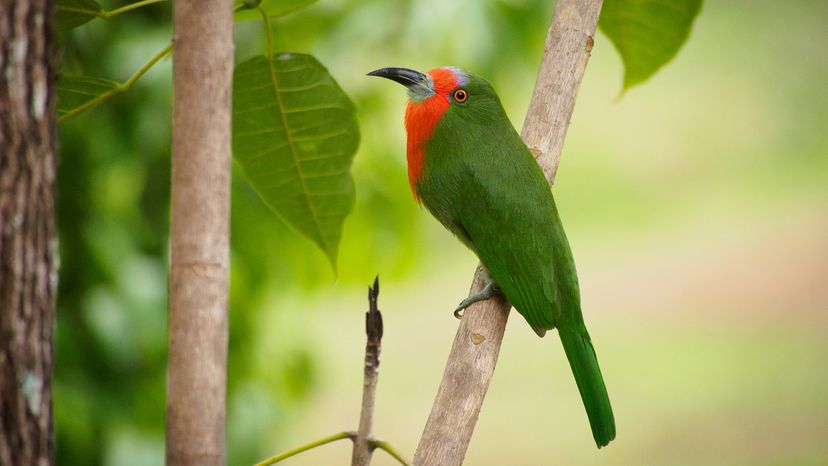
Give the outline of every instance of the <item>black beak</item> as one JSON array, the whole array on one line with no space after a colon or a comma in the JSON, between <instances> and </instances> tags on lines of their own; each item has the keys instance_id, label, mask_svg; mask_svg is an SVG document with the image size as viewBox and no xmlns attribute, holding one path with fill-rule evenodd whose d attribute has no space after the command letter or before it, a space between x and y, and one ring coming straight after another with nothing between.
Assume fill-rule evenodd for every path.
<instances>
[{"instance_id":1,"label":"black beak","mask_svg":"<svg viewBox=\"0 0 828 466\"><path fill-rule=\"evenodd\" d=\"M430 95L434 92L431 87L429 77L423 73L408 68L392 67L375 70L366 75L381 77L395 81L403 85L416 94L426 96Z\"/></svg>"}]
</instances>

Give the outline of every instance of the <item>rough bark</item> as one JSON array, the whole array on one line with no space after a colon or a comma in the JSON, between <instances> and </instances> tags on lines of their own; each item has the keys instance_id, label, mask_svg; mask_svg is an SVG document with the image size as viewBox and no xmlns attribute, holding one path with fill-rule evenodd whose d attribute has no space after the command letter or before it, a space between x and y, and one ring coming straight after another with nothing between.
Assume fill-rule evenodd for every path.
<instances>
[{"instance_id":1,"label":"rough bark","mask_svg":"<svg viewBox=\"0 0 828 466\"><path fill-rule=\"evenodd\" d=\"M233 2L226 0L178 0L174 3L172 188L171 193L171 254L169 308L169 359L166 442L168 465L223 465L226 460L225 422L226 418L227 309L228 293L230 180L231 148L231 98L233 55L232 17Z\"/></svg>"},{"instance_id":2,"label":"rough bark","mask_svg":"<svg viewBox=\"0 0 828 466\"><path fill-rule=\"evenodd\" d=\"M51 29L51 8L47 0L17 0L0 2L0 152L0 464L5 466L28 465L46 466L52 464L54 452L52 410L52 392L54 308L56 286L55 183L55 97L56 57Z\"/></svg>"},{"instance_id":3,"label":"rough bark","mask_svg":"<svg viewBox=\"0 0 828 466\"><path fill-rule=\"evenodd\" d=\"M496 298L478 302L466 309L451 349L444 375L413 461L416 466L434 465L451 466L462 464L484 399L495 368L511 305L503 299ZM592 48L602 0L559 0L556 5L554 18L547 35L544 54L522 133L523 139L536 157L551 185L554 180L564 139L572 113L578 89ZM470 294L480 293L482 286L479 267L473 279Z\"/></svg>"}]
</instances>

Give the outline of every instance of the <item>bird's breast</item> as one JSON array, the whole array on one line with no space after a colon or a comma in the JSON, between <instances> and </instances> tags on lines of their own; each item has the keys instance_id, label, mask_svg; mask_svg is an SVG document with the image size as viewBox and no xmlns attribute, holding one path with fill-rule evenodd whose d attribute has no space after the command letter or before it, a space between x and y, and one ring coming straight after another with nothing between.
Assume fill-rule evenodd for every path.
<instances>
[{"instance_id":1,"label":"bird's breast","mask_svg":"<svg viewBox=\"0 0 828 466\"><path fill-rule=\"evenodd\" d=\"M446 97L438 94L419 102L410 101L407 106L405 118L405 124L407 135L407 158L409 182L415 199L419 199L416 183L421 179L425 156L425 147L432 135L435 127L449 107L449 102Z\"/></svg>"}]
</instances>

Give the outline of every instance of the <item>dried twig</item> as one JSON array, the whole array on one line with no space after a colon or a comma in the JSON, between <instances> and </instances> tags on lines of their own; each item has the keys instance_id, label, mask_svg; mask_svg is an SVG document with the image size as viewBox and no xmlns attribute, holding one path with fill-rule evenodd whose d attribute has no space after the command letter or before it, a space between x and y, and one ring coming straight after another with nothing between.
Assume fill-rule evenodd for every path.
<instances>
[{"instance_id":1,"label":"dried twig","mask_svg":"<svg viewBox=\"0 0 828 466\"><path fill-rule=\"evenodd\" d=\"M352 466L369 466L373 450L371 443L371 434L377 382L379 372L381 341L383 330L382 316L377 307L377 299L379 291L378 276L374 282L373 287L368 289L369 309L365 316L367 340L364 363L364 375L362 405L359 426L353 447Z\"/></svg>"},{"instance_id":2,"label":"dried twig","mask_svg":"<svg viewBox=\"0 0 828 466\"><path fill-rule=\"evenodd\" d=\"M462 464L490 381L496 364L510 308L509 303L500 297L478 302L466 309L454 341L437 395L412 463L419 466L453 466ZM537 159L551 185L554 179L564 138L572 113L577 92L592 48L602 0L558 0L553 21L547 35L545 51L525 122L522 137ZM479 267L473 281L470 294L478 293L482 289Z\"/></svg>"},{"instance_id":3,"label":"dried twig","mask_svg":"<svg viewBox=\"0 0 828 466\"><path fill-rule=\"evenodd\" d=\"M352 466L369 466L373 451L378 448L385 451L404 466L410 466L406 461L388 442L372 437L372 426L376 389L379 372L381 341L383 330L382 316L378 308L377 301L379 290L378 276L368 291L369 309L365 316L365 320L367 340L364 362L364 378L362 403L359 427L357 432L349 431L336 434L315 441L262 461L253 466L268 466L311 449L342 439L348 439L353 440Z\"/></svg>"}]
</instances>

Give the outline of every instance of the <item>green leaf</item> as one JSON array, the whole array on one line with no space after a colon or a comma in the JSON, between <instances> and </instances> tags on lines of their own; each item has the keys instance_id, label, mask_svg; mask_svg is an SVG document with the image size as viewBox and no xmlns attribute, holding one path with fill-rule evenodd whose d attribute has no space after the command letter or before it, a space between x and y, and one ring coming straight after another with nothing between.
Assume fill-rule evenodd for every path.
<instances>
[{"instance_id":1,"label":"green leaf","mask_svg":"<svg viewBox=\"0 0 828 466\"><path fill-rule=\"evenodd\" d=\"M259 6L264 10L268 17L277 17L284 16L309 6L318 0L262 0ZM261 14L254 9L242 10L235 14L236 21L244 21L261 19Z\"/></svg>"},{"instance_id":2,"label":"green leaf","mask_svg":"<svg viewBox=\"0 0 828 466\"><path fill-rule=\"evenodd\" d=\"M121 84L111 81L94 77L76 76L62 76L59 81L58 86L58 115L61 117L68 113L117 88Z\"/></svg>"},{"instance_id":3,"label":"green leaf","mask_svg":"<svg viewBox=\"0 0 828 466\"><path fill-rule=\"evenodd\" d=\"M291 226L319 246L336 270L336 259L344 220L351 211L354 203L354 183L349 169L359 142L359 132L353 104L327 71L313 56L301 54L277 53L271 58L259 56L236 66L234 73L233 106L233 154L255 190L266 204Z\"/></svg>"},{"instance_id":4,"label":"green leaf","mask_svg":"<svg viewBox=\"0 0 828 466\"><path fill-rule=\"evenodd\" d=\"M601 29L611 40L621 56L625 66L624 85L625 90L648 79L661 67L670 61L677 53L687 38L694 20L700 10L702 0L605 0L603 5L599 23Z\"/></svg>"},{"instance_id":5,"label":"green leaf","mask_svg":"<svg viewBox=\"0 0 828 466\"><path fill-rule=\"evenodd\" d=\"M98 16L103 11L101 6L93 0L57 0L56 11L56 28L60 31L68 30L82 25Z\"/></svg>"}]
</instances>

